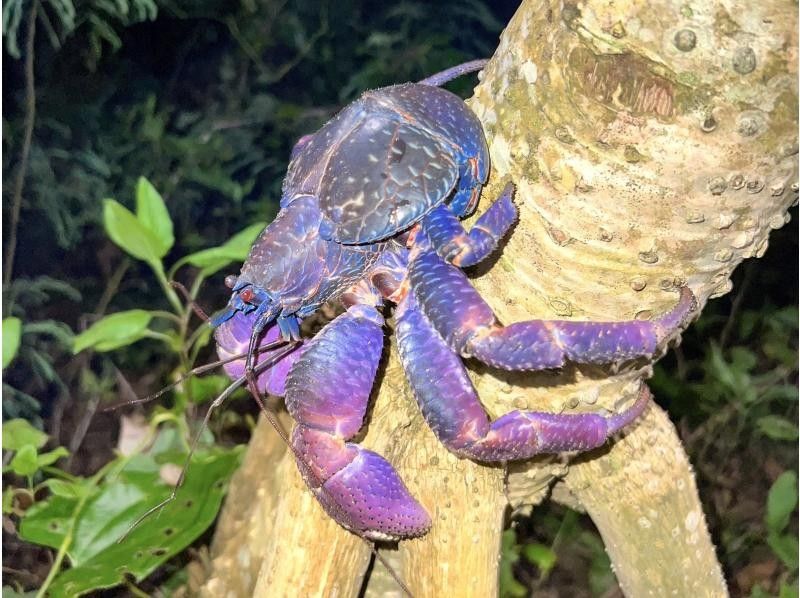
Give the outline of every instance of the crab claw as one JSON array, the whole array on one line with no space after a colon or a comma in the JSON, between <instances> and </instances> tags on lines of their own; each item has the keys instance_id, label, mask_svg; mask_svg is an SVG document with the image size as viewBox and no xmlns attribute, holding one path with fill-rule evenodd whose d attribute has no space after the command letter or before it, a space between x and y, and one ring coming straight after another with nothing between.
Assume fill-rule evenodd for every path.
<instances>
[{"instance_id":1,"label":"crab claw","mask_svg":"<svg viewBox=\"0 0 800 598\"><path fill-rule=\"evenodd\" d=\"M284 397L286 378L289 370L302 354L301 344L285 355L286 345L259 352L253 359L254 368L273 359L274 364L260 372L257 377L257 387L260 392ZM244 353L248 350L251 334L257 316L254 311L247 315L238 310L231 318L221 324L215 331L219 359L228 359L236 355ZM272 323L264 330L258 346L263 347L280 341L281 333L278 324ZM223 366L227 375L233 379L241 377L245 373L246 357L242 357Z\"/></svg>"}]
</instances>

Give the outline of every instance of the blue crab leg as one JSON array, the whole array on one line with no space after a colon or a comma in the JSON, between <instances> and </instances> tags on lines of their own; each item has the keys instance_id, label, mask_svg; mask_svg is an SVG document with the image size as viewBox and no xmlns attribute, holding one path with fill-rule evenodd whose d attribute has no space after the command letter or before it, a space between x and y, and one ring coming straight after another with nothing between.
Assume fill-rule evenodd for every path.
<instances>
[{"instance_id":1,"label":"blue crab leg","mask_svg":"<svg viewBox=\"0 0 800 598\"><path fill-rule=\"evenodd\" d=\"M696 298L686 286L681 289L679 301L675 308L658 318L648 321L597 322L554 320L532 320L503 326L498 323L491 309L472 286L461 270L447 263L432 251L423 251L411 260L409 271L411 287L424 314L452 348L465 357L473 356L493 367L512 370L535 370L560 367L568 360L583 363L608 363L653 355L660 344L686 323L696 306Z\"/></svg>"},{"instance_id":2,"label":"blue crab leg","mask_svg":"<svg viewBox=\"0 0 800 598\"><path fill-rule=\"evenodd\" d=\"M467 234L460 220L447 205L441 205L426 215L422 221L423 228L438 254L447 261L459 267L466 267L476 264L492 253L501 239L517 219L518 211L512 200L514 188L509 182L500 196L475 223Z\"/></svg>"},{"instance_id":3,"label":"blue crab leg","mask_svg":"<svg viewBox=\"0 0 800 598\"><path fill-rule=\"evenodd\" d=\"M413 296L409 293L399 306L396 314L398 347L402 364L425 419L439 440L450 450L459 455L480 460L495 461L525 459L541 453L588 450L602 445L612 435L639 417L649 404L650 395L644 383L638 398L631 407L608 418L595 414L556 414L514 410L490 423L481 405L459 357L446 343L415 304Z\"/></svg>"},{"instance_id":4,"label":"blue crab leg","mask_svg":"<svg viewBox=\"0 0 800 598\"><path fill-rule=\"evenodd\" d=\"M413 498L392 466L378 454L346 441L354 436L362 426L371 390L383 347L383 318L374 306L357 303L330 323L308 343L301 357L290 371L286 383L286 407L297 423L291 437L300 471L326 512L344 527L362 536L380 540L421 535L429 529L431 522L424 508Z\"/></svg>"}]
</instances>

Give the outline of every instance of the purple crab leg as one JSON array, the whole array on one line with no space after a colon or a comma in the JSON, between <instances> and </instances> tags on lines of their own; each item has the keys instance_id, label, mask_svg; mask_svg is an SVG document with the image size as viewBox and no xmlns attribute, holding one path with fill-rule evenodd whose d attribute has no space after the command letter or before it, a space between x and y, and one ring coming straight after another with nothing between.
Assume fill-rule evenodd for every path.
<instances>
[{"instance_id":1,"label":"purple crab leg","mask_svg":"<svg viewBox=\"0 0 800 598\"><path fill-rule=\"evenodd\" d=\"M435 86L440 86L448 82L465 74L480 70L488 63L488 59L476 59L449 68L419 81L419 84Z\"/></svg>"},{"instance_id":2,"label":"purple crab leg","mask_svg":"<svg viewBox=\"0 0 800 598\"><path fill-rule=\"evenodd\" d=\"M658 318L648 321L596 322L556 320L531 320L503 326L498 323L491 309L472 286L461 270L447 263L432 251L423 251L410 261L409 272L410 283L422 311L451 347L465 357L473 356L493 367L512 370L535 370L561 367L568 359L575 362L600 364L653 355L659 344L684 325L696 307L696 299L687 286L681 289L679 302L672 310Z\"/></svg>"},{"instance_id":3,"label":"purple crab leg","mask_svg":"<svg viewBox=\"0 0 800 598\"><path fill-rule=\"evenodd\" d=\"M409 294L398 308L397 323L397 335L400 358L417 401L426 420L437 437L451 451L459 455L485 461L499 461L525 459L541 453L588 450L602 445L612 435L639 417L649 404L650 394L644 384L637 400L626 410L607 418L597 414L556 414L516 410L490 422L465 371L460 358L446 343L415 304L413 296Z\"/></svg>"},{"instance_id":4,"label":"purple crab leg","mask_svg":"<svg viewBox=\"0 0 800 598\"><path fill-rule=\"evenodd\" d=\"M326 326L306 347L299 361L291 368L286 383L286 407L297 423L291 437L301 474L327 513L344 527L364 537L381 540L422 535L429 529L431 522L427 512L411 495L395 470L385 459L376 453L346 441L354 436L362 426L371 390L383 347L383 318L372 305L356 304Z\"/></svg>"},{"instance_id":5,"label":"purple crab leg","mask_svg":"<svg viewBox=\"0 0 800 598\"><path fill-rule=\"evenodd\" d=\"M441 205L426 215L422 222L423 228L439 256L458 267L469 267L481 261L495 250L499 241L518 218L518 211L512 200L514 188L509 182L500 196L475 223L467 234L461 222L448 205Z\"/></svg>"}]
</instances>

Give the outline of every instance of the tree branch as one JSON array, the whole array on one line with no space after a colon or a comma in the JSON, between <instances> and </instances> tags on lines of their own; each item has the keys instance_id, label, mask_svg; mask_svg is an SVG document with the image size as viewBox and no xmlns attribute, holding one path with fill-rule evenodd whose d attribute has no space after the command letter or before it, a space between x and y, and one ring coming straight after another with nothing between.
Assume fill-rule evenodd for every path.
<instances>
[{"instance_id":1,"label":"tree branch","mask_svg":"<svg viewBox=\"0 0 800 598\"><path fill-rule=\"evenodd\" d=\"M687 282L703 302L730 290L730 273L742 259L764 253L770 229L780 227L797 193L797 87L791 48L796 47L796 7L778 1L725 7L708 1L693 2L691 15L672 2L563 3L528 0L510 22L470 104L484 125L492 159L492 178L483 193L483 210L509 179L516 183L521 219L496 260L479 271L474 283L504 323L543 317L610 320L652 317L674 305L677 287ZM726 590L702 514L689 463L667 418L654 406L622 441L568 463L563 458L546 456L512 467L506 495L516 504L535 504L562 478L553 495L583 503L602 532L624 590L630 594L724 595ZM393 349L390 353L363 444L387 456L435 520L431 534L399 545L402 577L416 595L497 595L497 557L506 497L501 469L458 459L445 451L426 429L408 391ZM369 557L358 540L329 522L301 484L288 456L279 457L258 430L220 522L209 596L233 587L263 595L356 595ZM613 411L623 407L651 366L642 360L616 368L569 364L560 373L508 374L470 364L475 387L492 417L516 408L558 412ZM688 558L690 565L681 579L674 572ZM637 550L650 561L646 568L630 552ZM629 509L616 508L636 492ZM231 528L248 532L233 539Z\"/></svg>"}]
</instances>

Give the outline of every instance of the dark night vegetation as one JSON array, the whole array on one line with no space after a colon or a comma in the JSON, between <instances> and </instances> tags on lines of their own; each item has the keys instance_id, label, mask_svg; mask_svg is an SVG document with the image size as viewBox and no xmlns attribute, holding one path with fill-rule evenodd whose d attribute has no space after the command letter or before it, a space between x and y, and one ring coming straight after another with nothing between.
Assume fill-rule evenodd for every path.
<instances>
[{"instance_id":1,"label":"dark night vegetation","mask_svg":"<svg viewBox=\"0 0 800 598\"><path fill-rule=\"evenodd\" d=\"M211 359L210 332L170 280L185 284L189 297L207 309L223 306L228 297L223 275L236 270L261 226L276 214L280 187L293 141L318 127L364 89L416 79L471 58L490 56L516 2L441 2L221 2L10 0L4 4L3 231L3 516L4 596L48 591L55 596L118 586L113 594L172 595L197 585L213 521L258 411L244 394L213 418L193 458L185 486L160 517L148 518L121 544L115 543L145 509L168 497L209 401L227 384L216 373L185 382L153 404L110 411L106 408L146 395ZM732 293L711 302L674 352L657 365L650 387L677 425L694 466L710 526L733 596L797 596L797 211L791 224L773 234L765 258L748 261L735 273ZM502 595L613 596L619 593L599 536L587 516L551 505L528 516L514 515L503 540ZM447 87L466 97L473 82L462 78Z\"/></svg>"}]
</instances>

